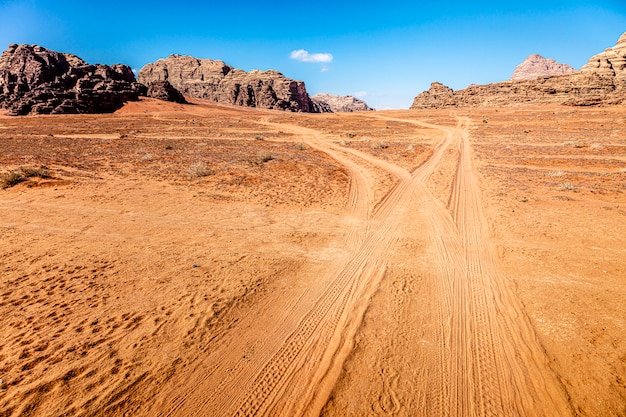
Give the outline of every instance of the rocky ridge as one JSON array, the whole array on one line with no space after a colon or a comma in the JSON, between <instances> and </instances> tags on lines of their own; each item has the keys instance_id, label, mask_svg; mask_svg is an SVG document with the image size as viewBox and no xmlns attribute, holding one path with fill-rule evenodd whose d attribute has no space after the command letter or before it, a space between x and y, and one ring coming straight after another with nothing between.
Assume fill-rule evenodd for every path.
<instances>
[{"instance_id":1,"label":"rocky ridge","mask_svg":"<svg viewBox=\"0 0 626 417\"><path fill-rule=\"evenodd\" d=\"M320 112L324 110L312 102L306 90L304 82L290 79L279 72L274 70L263 71L255 70L248 72L233 67L218 60L202 59L174 54L168 57L146 65L141 69L138 75L139 82L146 84L156 82L167 81L175 88L183 94L192 97L214 101L220 103L267 109L275 109L299 112Z\"/></svg>"},{"instance_id":2,"label":"rocky ridge","mask_svg":"<svg viewBox=\"0 0 626 417\"><path fill-rule=\"evenodd\" d=\"M532 54L516 67L510 79L511 81L520 80L532 80L540 77L570 74L576 72L574 68L566 64L562 64L552 59L536 54Z\"/></svg>"},{"instance_id":3,"label":"rocky ridge","mask_svg":"<svg viewBox=\"0 0 626 417\"><path fill-rule=\"evenodd\" d=\"M119 64L110 66L98 64L91 65L74 55L57 52L35 45L22 45L12 44L0 56L0 107L8 110L10 115L77 113L103 113L115 111L127 101L137 100L140 95L145 95L146 87L136 82L133 72L128 66Z\"/></svg>"},{"instance_id":4,"label":"rocky ridge","mask_svg":"<svg viewBox=\"0 0 626 417\"><path fill-rule=\"evenodd\" d=\"M321 108L327 108L327 111L338 112L372 111L373 109L368 106L366 102L362 100L349 95L345 96L332 95L327 93L320 93L311 97L311 99L315 104Z\"/></svg>"},{"instance_id":5,"label":"rocky ridge","mask_svg":"<svg viewBox=\"0 0 626 417\"><path fill-rule=\"evenodd\" d=\"M626 32L619 39L616 45L589 59L588 63L575 73L563 75L547 76L529 80L515 80L483 85L473 85L461 90L456 91L437 82L432 83L430 89L415 97L411 109L457 107L504 106L508 106L529 103L539 104L556 103L571 105L626 104Z\"/></svg>"}]
</instances>

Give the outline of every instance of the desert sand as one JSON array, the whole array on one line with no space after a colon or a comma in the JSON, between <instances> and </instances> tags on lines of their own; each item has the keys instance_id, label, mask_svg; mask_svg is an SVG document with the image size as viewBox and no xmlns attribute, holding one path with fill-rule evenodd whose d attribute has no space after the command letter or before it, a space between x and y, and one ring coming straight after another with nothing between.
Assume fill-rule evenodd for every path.
<instances>
[{"instance_id":1,"label":"desert sand","mask_svg":"<svg viewBox=\"0 0 626 417\"><path fill-rule=\"evenodd\" d=\"M351 114L300 114L231 107L195 100L188 106L145 98L109 115L0 117L0 174L33 172L0 191L0 416L626 416L626 109L622 107L577 108L553 105L500 108L363 112Z\"/></svg>"}]
</instances>

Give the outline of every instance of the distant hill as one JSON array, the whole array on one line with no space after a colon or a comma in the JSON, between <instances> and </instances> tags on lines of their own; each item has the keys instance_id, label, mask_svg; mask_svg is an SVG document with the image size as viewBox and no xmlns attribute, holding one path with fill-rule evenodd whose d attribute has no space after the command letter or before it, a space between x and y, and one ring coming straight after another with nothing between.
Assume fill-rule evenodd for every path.
<instances>
[{"instance_id":1,"label":"distant hill","mask_svg":"<svg viewBox=\"0 0 626 417\"><path fill-rule=\"evenodd\" d=\"M135 77L130 67L119 64L109 66L100 64L90 65L75 55L53 51L36 45L12 44L0 56L0 107L7 109L11 115L78 113L101 113L112 112L121 107L126 101L137 100L140 95L145 95L146 87L136 82Z\"/></svg>"},{"instance_id":2,"label":"distant hill","mask_svg":"<svg viewBox=\"0 0 626 417\"><path fill-rule=\"evenodd\" d=\"M578 72L562 75L546 75L531 79L519 79L483 85L473 85L464 89L455 91L437 82L432 83L430 89L416 96L411 109L428 108L494 106L507 106L525 103L558 103L571 105L626 104L626 33L623 33L614 46L594 56Z\"/></svg>"},{"instance_id":3,"label":"distant hill","mask_svg":"<svg viewBox=\"0 0 626 417\"><path fill-rule=\"evenodd\" d=\"M345 96L332 95L327 93L321 93L313 96L311 98L319 107L335 112L370 111L374 109L368 106L366 102L362 100L349 95Z\"/></svg>"},{"instance_id":4,"label":"distant hill","mask_svg":"<svg viewBox=\"0 0 626 417\"><path fill-rule=\"evenodd\" d=\"M524 80L535 79L541 77L559 75L570 74L576 72L574 68L566 64L559 63L552 59L536 54L532 54L516 67L511 77L511 80Z\"/></svg>"},{"instance_id":5,"label":"distant hill","mask_svg":"<svg viewBox=\"0 0 626 417\"><path fill-rule=\"evenodd\" d=\"M274 109L298 112L322 112L320 108L314 105L307 92L304 82L290 79L279 72L274 70L263 71L255 70L248 72L233 67L219 60L202 59L174 54L168 57L146 65L139 71L138 78L139 82L148 85L155 82L167 81L176 89L185 95L197 98L205 99L221 103L266 109Z\"/></svg>"}]
</instances>

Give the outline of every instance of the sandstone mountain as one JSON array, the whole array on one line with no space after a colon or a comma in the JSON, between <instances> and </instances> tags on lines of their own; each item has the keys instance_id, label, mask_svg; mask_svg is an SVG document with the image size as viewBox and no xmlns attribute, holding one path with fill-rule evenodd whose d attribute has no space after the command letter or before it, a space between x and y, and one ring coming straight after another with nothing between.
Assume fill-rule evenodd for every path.
<instances>
[{"instance_id":1,"label":"sandstone mountain","mask_svg":"<svg viewBox=\"0 0 626 417\"><path fill-rule=\"evenodd\" d=\"M581 68L580 72L591 72L610 77L615 77L616 81L622 83L626 82L626 31L619 39L616 45L594 56Z\"/></svg>"},{"instance_id":2,"label":"sandstone mountain","mask_svg":"<svg viewBox=\"0 0 626 417\"><path fill-rule=\"evenodd\" d=\"M543 57L537 54L532 54L516 67L511 77L511 81L518 80L531 80L541 77L558 75L569 74L576 72L574 68L566 64L559 63L552 59Z\"/></svg>"},{"instance_id":3,"label":"sandstone mountain","mask_svg":"<svg viewBox=\"0 0 626 417\"><path fill-rule=\"evenodd\" d=\"M507 106L525 103L557 103L573 105L626 104L626 32L619 39L616 45L593 57L577 72L571 74L552 76L546 76L530 80L515 80L483 85L473 85L464 89L455 91L437 82L431 84L430 89L416 96L411 109L426 108L495 106Z\"/></svg>"},{"instance_id":4,"label":"sandstone mountain","mask_svg":"<svg viewBox=\"0 0 626 417\"><path fill-rule=\"evenodd\" d=\"M369 107L365 101L359 99L349 95L347 96L339 96L326 93L320 93L311 97L312 101L321 108L325 108L333 112L343 112L366 111L374 110Z\"/></svg>"},{"instance_id":5,"label":"sandstone mountain","mask_svg":"<svg viewBox=\"0 0 626 417\"><path fill-rule=\"evenodd\" d=\"M167 81L182 94L197 98L205 99L226 104L230 104L267 109L274 109L305 112L320 112L319 108L313 104L306 90L305 84L301 81L291 80L276 70L262 71L255 70L248 72L235 68L218 60L202 59L174 54L167 58L158 60L154 63L145 65L138 74L138 80L142 83L147 84L159 81Z\"/></svg>"},{"instance_id":6,"label":"sandstone mountain","mask_svg":"<svg viewBox=\"0 0 626 417\"><path fill-rule=\"evenodd\" d=\"M139 95L145 94L146 87L136 82L133 72L128 66L119 64L110 66L98 64L91 65L74 55L56 52L36 45L21 45L11 44L0 58L0 107L7 109L11 115L68 113L96 113L111 112L121 107L126 101L137 100Z\"/></svg>"},{"instance_id":7,"label":"sandstone mountain","mask_svg":"<svg viewBox=\"0 0 626 417\"><path fill-rule=\"evenodd\" d=\"M167 81L152 81L147 84L147 96L150 97L166 101L176 102L181 104L187 103L187 101L182 94Z\"/></svg>"}]
</instances>

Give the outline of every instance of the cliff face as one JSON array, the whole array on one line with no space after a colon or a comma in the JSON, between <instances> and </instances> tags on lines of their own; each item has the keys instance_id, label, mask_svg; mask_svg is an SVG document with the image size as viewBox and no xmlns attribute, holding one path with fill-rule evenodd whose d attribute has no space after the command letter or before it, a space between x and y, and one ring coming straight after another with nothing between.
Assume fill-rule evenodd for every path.
<instances>
[{"instance_id":1,"label":"cliff face","mask_svg":"<svg viewBox=\"0 0 626 417\"><path fill-rule=\"evenodd\" d=\"M126 101L137 100L140 95L144 95L146 88L135 81L134 75L128 66L118 64L110 66L98 64L91 65L74 55L56 52L36 45L12 45L0 56L0 107L6 108L12 115L71 113L101 113L114 111L122 106Z\"/></svg>"},{"instance_id":2,"label":"cliff face","mask_svg":"<svg viewBox=\"0 0 626 417\"><path fill-rule=\"evenodd\" d=\"M426 108L500 106L508 106L526 103L556 103L572 105L626 104L626 32L619 39L616 45L593 57L577 72L565 75L547 76L529 80L514 80L484 85L475 85L455 91L438 83L432 83L430 89L416 96L411 109Z\"/></svg>"},{"instance_id":3,"label":"cliff face","mask_svg":"<svg viewBox=\"0 0 626 417\"><path fill-rule=\"evenodd\" d=\"M343 112L366 111L374 110L368 106L366 102L352 96L340 96L324 93L320 93L311 97L312 101L321 108L325 108L332 112Z\"/></svg>"},{"instance_id":4,"label":"cliff face","mask_svg":"<svg viewBox=\"0 0 626 417\"><path fill-rule=\"evenodd\" d=\"M171 55L167 58L158 60L154 63L148 64L141 69L138 75L138 80L146 85L158 81L167 81L182 94L198 98L210 100L221 103L260 108L307 112L315 112L319 111L310 99L303 82L289 79L279 72L274 70L264 71L255 70L248 72L234 68L219 60L200 59L188 56Z\"/></svg>"},{"instance_id":5,"label":"cliff face","mask_svg":"<svg viewBox=\"0 0 626 417\"><path fill-rule=\"evenodd\" d=\"M552 59L542 57L541 55L533 54L528 57L520 64L516 68L511 76L511 80L530 80L542 77L569 74L576 72L574 68L566 64L559 63Z\"/></svg>"}]
</instances>

